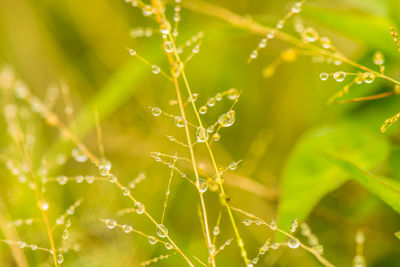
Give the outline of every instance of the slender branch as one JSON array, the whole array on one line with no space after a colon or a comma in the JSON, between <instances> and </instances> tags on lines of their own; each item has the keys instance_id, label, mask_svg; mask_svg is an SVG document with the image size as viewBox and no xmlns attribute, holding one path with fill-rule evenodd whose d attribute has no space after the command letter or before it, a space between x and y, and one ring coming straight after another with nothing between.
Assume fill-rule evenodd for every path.
<instances>
[{"instance_id":1,"label":"slender branch","mask_svg":"<svg viewBox=\"0 0 400 267\"><path fill-rule=\"evenodd\" d=\"M269 33L273 29L269 27L259 24L252 19L241 16L225 8L216 6L200 0L191 0L189 1L183 1L182 5L188 9L205 15L223 20L235 26L263 36ZM396 80L396 79L369 68L349 59L341 53L337 52L331 52L327 50L309 43L305 43L301 40L291 35L278 30L275 33L275 38L287 42L296 46L309 49L317 54L338 60L364 71L373 73L376 76L384 79L395 84L400 85L400 81Z\"/></svg>"}]
</instances>

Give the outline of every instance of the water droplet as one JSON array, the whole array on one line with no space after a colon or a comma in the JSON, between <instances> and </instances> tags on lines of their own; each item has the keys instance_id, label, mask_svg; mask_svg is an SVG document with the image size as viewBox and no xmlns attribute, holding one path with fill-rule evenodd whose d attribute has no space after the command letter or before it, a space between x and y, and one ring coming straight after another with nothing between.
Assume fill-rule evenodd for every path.
<instances>
[{"instance_id":1,"label":"water droplet","mask_svg":"<svg viewBox=\"0 0 400 267\"><path fill-rule=\"evenodd\" d=\"M222 99L222 94L221 93L217 93L215 97L215 98L217 101L221 101Z\"/></svg>"},{"instance_id":2,"label":"water droplet","mask_svg":"<svg viewBox=\"0 0 400 267\"><path fill-rule=\"evenodd\" d=\"M117 224L115 220L109 219L108 218L105 222L107 228L111 229L115 228Z\"/></svg>"},{"instance_id":3,"label":"water droplet","mask_svg":"<svg viewBox=\"0 0 400 267\"><path fill-rule=\"evenodd\" d=\"M244 219L242 222L243 224L247 226L251 225L252 221L249 219Z\"/></svg>"},{"instance_id":4,"label":"water droplet","mask_svg":"<svg viewBox=\"0 0 400 267\"><path fill-rule=\"evenodd\" d=\"M69 231L65 229L63 232L62 238L65 240L68 239L69 235Z\"/></svg>"},{"instance_id":5,"label":"water droplet","mask_svg":"<svg viewBox=\"0 0 400 267\"><path fill-rule=\"evenodd\" d=\"M336 72L333 74L333 78L338 82L341 82L345 79L346 75L346 73L342 71L338 71L340 72Z\"/></svg>"},{"instance_id":6,"label":"water droplet","mask_svg":"<svg viewBox=\"0 0 400 267\"><path fill-rule=\"evenodd\" d=\"M152 245L156 244L158 241L154 236L149 236L148 239L149 243Z\"/></svg>"},{"instance_id":7,"label":"water droplet","mask_svg":"<svg viewBox=\"0 0 400 267\"><path fill-rule=\"evenodd\" d=\"M335 60L334 59L333 64L338 66L342 64L342 61L340 60Z\"/></svg>"},{"instance_id":8,"label":"water droplet","mask_svg":"<svg viewBox=\"0 0 400 267\"><path fill-rule=\"evenodd\" d=\"M273 230L277 230L277 225L274 219L272 219L270 223L270 229Z\"/></svg>"},{"instance_id":9,"label":"water droplet","mask_svg":"<svg viewBox=\"0 0 400 267\"><path fill-rule=\"evenodd\" d=\"M18 181L21 183L25 183L27 181L27 177L24 175L19 175L18 177ZM42 182L43 184L43 179Z\"/></svg>"},{"instance_id":10,"label":"water droplet","mask_svg":"<svg viewBox=\"0 0 400 267\"><path fill-rule=\"evenodd\" d=\"M311 246L315 246L319 244L319 241L317 237L313 234L311 234L308 238L309 243Z\"/></svg>"},{"instance_id":11,"label":"water droplet","mask_svg":"<svg viewBox=\"0 0 400 267\"><path fill-rule=\"evenodd\" d=\"M299 13L301 10L302 3L300 2L296 2L292 7L291 11L294 13Z\"/></svg>"},{"instance_id":12,"label":"water droplet","mask_svg":"<svg viewBox=\"0 0 400 267\"><path fill-rule=\"evenodd\" d=\"M199 142L207 142L208 138L209 138L209 134L205 128L203 127L198 127L197 130L196 135L198 143Z\"/></svg>"},{"instance_id":13,"label":"water droplet","mask_svg":"<svg viewBox=\"0 0 400 267\"><path fill-rule=\"evenodd\" d=\"M319 37L318 33L313 29L313 28L309 27L305 29L304 30L302 33L303 40L306 42L315 42Z\"/></svg>"},{"instance_id":14,"label":"water droplet","mask_svg":"<svg viewBox=\"0 0 400 267\"><path fill-rule=\"evenodd\" d=\"M362 77L365 83L372 83L375 79L375 75L371 72L365 72Z\"/></svg>"},{"instance_id":15,"label":"water droplet","mask_svg":"<svg viewBox=\"0 0 400 267\"><path fill-rule=\"evenodd\" d=\"M270 242L267 240L260 249L260 253L261 255L265 254L265 252L269 250L269 246Z\"/></svg>"},{"instance_id":16,"label":"water droplet","mask_svg":"<svg viewBox=\"0 0 400 267\"><path fill-rule=\"evenodd\" d=\"M207 191L208 186L207 181L203 178L199 178L198 183L198 188L201 193L203 193Z\"/></svg>"},{"instance_id":17,"label":"water droplet","mask_svg":"<svg viewBox=\"0 0 400 267\"><path fill-rule=\"evenodd\" d=\"M215 133L213 136L213 141L219 141L220 139L220 134L219 133Z\"/></svg>"},{"instance_id":18,"label":"water droplet","mask_svg":"<svg viewBox=\"0 0 400 267\"><path fill-rule=\"evenodd\" d=\"M128 196L130 193L130 189L128 187L124 187L120 190L122 190L122 194L126 196Z\"/></svg>"},{"instance_id":19,"label":"water droplet","mask_svg":"<svg viewBox=\"0 0 400 267\"><path fill-rule=\"evenodd\" d=\"M201 106L199 110L199 113L202 114L206 114L207 112L207 106Z\"/></svg>"},{"instance_id":20,"label":"water droplet","mask_svg":"<svg viewBox=\"0 0 400 267\"><path fill-rule=\"evenodd\" d=\"M258 56L258 50L253 50L250 55L251 60L252 59L256 59Z\"/></svg>"},{"instance_id":21,"label":"water droplet","mask_svg":"<svg viewBox=\"0 0 400 267\"><path fill-rule=\"evenodd\" d=\"M42 177L41 180L42 184L46 184L48 181L47 177ZM26 180L22 180L22 182L19 178L19 182L23 183L27 181Z\"/></svg>"},{"instance_id":22,"label":"water droplet","mask_svg":"<svg viewBox=\"0 0 400 267\"><path fill-rule=\"evenodd\" d=\"M165 22L164 20L160 26L160 32L164 35L168 35L170 33L171 27L170 23L169 22L165 20Z\"/></svg>"},{"instance_id":23,"label":"water droplet","mask_svg":"<svg viewBox=\"0 0 400 267\"><path fill-rule=\"evenodd\" d=\"M108 177L110 179L108 179L110 183L115 183L117 179L117 177L113 174L109 174Z\"/></svg>"},{"instance_id":24,"label":"water droplet","mask_svg":"<svg viewBox=\"0 0 400 267\"><path fill-rule=\"evenodd\" d=\"M68 218L65 222L65 225L68 229L71 225L72 224L70 219ZM67 212L71 215L74 213L72 212Z\"/></svg>"},{"instance_id":25,"label":"water droplet","mask_svg":"<svg viewBox=\"0 0 400 267\"><path fill-rule=\"evenodd\" d=\"M228 93L228 99L232 100L236 100L239 96L239 92L238 89L234 88L231 88Z\"/></svg>"},{"instance_id":26,"label":"water droplet","mask_svg":"<svg viewBox=\"0 0 400 267\"><path fill-rule=\"evenodd\" d=\"M157 116L161 115L162 112L160 108L156 107L154 107L153 106L152 111L153 116Z\"/></svg>"},{"instance_id":27,"label":"water droplet","mask_svg":"<svg viewBox=\"0 0 400 267\"><path fill-rule=\"evenodd\" d=\"M175 119L175 124L177 127L181 127L180 128L185 126L186 124L186 122L184 118L179 116L176 116Z\"/></svg>"},{"instance_id":28,"label":"water droplet","mask_svg":"<svg viewBox=\"0 0 400 267\"><path fill-rule=\"evenodd\" d=\"M132 49L129 49L129 54L133 56L136 55L136 51Z\"/></svg>"},{"instance_id":29,"label":"water droplet","mask_svg":"<svg viewBox=\"0 0 400 267\"><path fill-rule=\"evenodd\" d=\"M159 66L155 65L152 65L152 72L155 74L159 74L161 70Z\"/></svg>"},{"instance_id":30,"label":"water droplet","mask_svg":"<svg viewBox=\"0 0 400 267\"><path fill-rule=\"evenodd\" d=\"M193 47L192 52L195 54L199 53L200 47L201 46L197 45Z\"/></svg>"},{"instance_id":31,"label":"water droplet","mask_svg":"<svg viewBox=\"0 0 400 267\"><path fill-rule=\"evenodd\" d=\"M362 255L356 255L353 260L353 267L364 267L366 266L365 259Z\"/></svg>"},{"instance_id":32,"label":"water droplet","mask_svg":"<svg viewBox=\"0 0 400 267\"><path fill-rule=\"evenodd\" d=\"M174 52L173 51L173 45L171 41L166 41L164 44L165 51L168 53Z\"/></svg>"},{"instance_id":33,"label":"water droplet","mask_svg":"<svg viewBox=\"0 0 400 267\"><path fill-rule=\"evenodd\" d=\"M84 181L84 177L81 175L79 175L75 177L75 181L78 183L82 183Z\"/></svg>"},{"instance_id":34,"label":"water droplet","mask_svg":"<svg viewBox=\"0 0 400 267\"><path fill-rule=\"evenodd\" d=\"M143 203L142 205L142 203L137 201L137 202L134 203L134 207L137 214L143 214L144 212L145 207Z\"/></svg>"},{"instance_id":35,"label":"water droplet","mask_svg":"<svg viewBox=\"0 0 400 267\"><path fill-rule=\"evenodd\" d=\"M142 10L144 16L151 16L153 13L153 8L149 5L145 5Z\"/></svg>"},{"instance_id":36,"label":"water droplet","mask_svg":"<svg viewBox=\"0 0 400 267\"><path fill-rule=\"evenodd\" d=\"M323 81L325 81L329 78L329 74L327 73L321 73L320 75L320 79Z\"/></svg>"},{"instance_id":37,"label":"water droplet","mask_svg":"<svg viewBox=\"0 0 400 267\"><path fill-rule=\"evenodd\" d=\"M181 18L180 14L179 13L175 13L173 19L175 22L179 22ZM177 36L177 33L174 32L174 35ZM176 30L175 28L174 30Z\"/></svg>"},{"instance_id":38,"label":"water droplet","mask_svg":"<svg viewBox=\"0 0 400 267\"><path fill-rule=\"evenodd\" d=\"M38 205L41 210L46 211L48 210L49 206L48 202L43 199L41 200L39 200Z\"/></svg>"},{"instance_id":39,"label":"water droplet","mask_svg":"<svg viewBox=\"0 0 400 267\"><path fill-rule=\"evenodd\" d=\"M213 229L213 235L216 236L220 234L220 230L219 226L215 226Z\"/></svg>"},{"instance_id":40,"label":"water droplet","mask_svg":"<svg viewBox=\"0 0 400 267\"><path fill-rule=\"evenodd\" d=\"M64 185L66 184L68 180L66 176L58 176L56 179L60 185Z\"/></svg>"},{"instance_id":41,"label":"water droplet","mask_svg":"<svg viewBox=\"0 0 400 267\"><path fill-rule=\"evenodd\" d=\"M355 238L355 242L358 244L360 244L364 243L365 240L365 236L363 232L361 231L357 231Z\"/></svg>"},{"instance_id":42,"label":"water droplet","mask_svg":"<svg viewBox=\"0 0 400 267\"><path fill-rule=\"evenodd\" d=\"M109 175L109 173L111 169L111 163L109 161L103 160L100 163L99 167L99 171L100 175L105 176ZM85 177L88 178L88 176ZM88 179L87 181L89 182Z\"/></svg>"},{"instance_id":43,"label":"water droplet","mask_svg":"<svg viewBox=\"0 0 400 267\"><path fill-rule=\"evenodd\" d=\"M236 170L237 166L238 168L238 163L237 162L234 162L230 163L228 167L229 167L230 170Z\"/></svg>"},{"instance_id":44,"label":"water droplet","mask_svg":"<svg viewBox=\"0 0 400 267\"><path fill-rule=\"evenodd\" d=\"M382 65L383 64L385 60L384 56L382 52L376 51L378 52L375 52L373 56L373 60L374 64L378 65Z\"/></svg>"},{"instance_id":45,"label":"water droplet","mask_svg":"<svg viewBox=\"0 0 400 267\"><path fill-rule=\"evenodd\" d=\"M180 62L175 62L172 67L172 70L175 77L179 76L180 73L183 67L183 66L182 62L178 61Z\"/></svg>"},{"instance_id":46,"label":"water droplet","mask_svg":"<svg viewBox=\"0 0 400 267\"><path fill-rule=\"evenodd\" d=\"M278 21L278 22L276 26L277 29L282 29L284 25L284 21L282 20Z\"/></svg>"},{"instance_id":47,"label":"water droplet","mask_svg":"<svg viewBox=\"0 0 400 267\"><path fill-rule=\"evenodd\" d=\"M257 257L253 258L252 262L253 264L257 264L259 260L259 259L260 258Z\"/></svg>"},{"instance_id":48,"label":"water droplet","mask_svg":"<svg viewBox=\"0 0 400 267\"><path fill-rule=\"evenodd\" d=\"M216 100L213 96L212 98L209 98L207 102L207 105L210 107L214 106L216 102Z\"/></svg>"},{"instance_id":49,"label":"water droplet","mask_svg":"<svg viewBox=\"0 0 400 267\"><path fill-rule=\"evenodd\" d=\"M133 230L132 226L128 225L124 225L123 224L122 229L125 233L129 233Z\"/></svg>"},{"instance_id":50,"label":"water droplet","mask_svg":"<svg viewBox=\"0 0 400 267\"><path fill-rule=\"evenodd\" d=\"M188 101L191 102L193 101L194 103L198 98L199 94L197 93L196 93L192 94L192 95L188 97Z\"/></svg>"},{"instance_id":51,"label":"water droplet","mask_svg":"<svg viewBox=\"0 0 400 267\"><path fill-rule=\"evenodd\" d=\"M265 48L267 45L267 39L266 38L262 38L258 45L259 48L262 49L260 48Z\"/></svg>"},{"instance_id":52,"label":"water droplet","mask_svg":"<svg viewBox=\"0 0 400 267\"><path fill-rule=\"evenodd\" d=\"M37 250L38 246L36 245L30 245L30 247L33 251Z\"/></svg>"},{"instance_id":53,"label":"water droplet","mask_svg":"<svg viewBox=\"0 0 400 267\"><path fill-rule=\"evenodd\" d=\"M169 250L173 248L172 244L171 244L168 242L165 243L165 247L168 251Z\"/></svg>"},{"instance_id":54,"label":"water droplet","mask_svg":"<svg viewBox=\"0 0 400 267\"><path fill-rule=\"evenodd\" d=\"M273 30L269 32L268 32L267 36L266 34L267 39L273 39L275 35L275 31Z\"/></svg>"},{"instance_id":55,"label":"water droplet","mask_svg":"<svg viewBox=\"0 0 400 267\"><path fill-rule=\"evenodd\" d=\"M322 245L318 245L314 247L312 247L312 249L313 251L318 254L321 255L323 254L324 249Z\"/></svg>"},{"instance_id":56,"label":"water droplet","mask_svg":"<svg viewBox=\"0 0 400 267\"><path fill-rule=\"evenodd\" d=\"M311 230L309 226L307 225L309 224L307 224L303 222L303 223L300 224L301 232L302 235L306 237L307 237L311 234Z\"/></svg>"},{"instance_id":57,"label":"water droplet","mask_svg":"<svg viewBox=\"0 0 400 267\"><path fill-rule=\"evenodd\" d=\"M290 239L289 239L287 244L289 248L295 249L299 247L300 243L299 242L296 238L292 238Z\"/></svg>"},{"instance_id":58,"label":"water droplet","mask_svg":"<svg viewBox=\"0 0 400 267\"><path fill-rule=\"evenodd\" d=\"M57 261L59 265L60 264L63 263L64 259L63 255L61 254L60 253L57 257Z\"/></svg>"},{"instance_id":59,"label":"water droplet","mask_svg":"<svg viewBox=\"0 0 400 267\"><path fill-rule=\"evenodd\" d=\"M27 245L25 242L19 241L18 240L17 245L21 248L25 248Z\"/></svg>"},{"instance_id":60,"label":"water droplet","mask_svg":"<svg viewBox=\"0 0 400 267\"><path fill-rule=\"evenodd\" d=\"M220 116L218 120L219 124L223 127L228 127L232 125L235 121L235 111L233 110L230 111Z\"/></svg>"},{"instance_id":61,"label":"water droplet","mask_svg":"<svg viewBox=\"0 0 400 267\"><path fill-rule=\"evenodd\" d=\"M277 250L279 247L280 246L279 243L274 242L274 244L273 242L270 246L271 249Z\"/></svg>"},{"instance_id":62,"label":"water droplet","mask_svg":"<svg viewBox=\"0 0 400 267\"><path fill-rule=\"evenodd\" d=\"M159 224L156 230L158 236L162 238L166 237L168 234L168 230L166 226L162 224Z\"/></svg>"},{"instance_id":63,"label":"water droplet","mask_svg":"<svg viewBox=\"0 0 400 267\"><path fill-rule=\"evenodd\" d=\"M329 38L325 37L321 37L320 40L321 46L326 49L327 49L331 47L331 40Z\"/></svg>"},{"instance_id":64,"label":"water droplet","mask_svg":"<svg viewBox=\"0 0 400 267\"><path fill-rule=\"evenodd\" d=\"M15 89L15 93L16 97L22 99L26 98L27 94L28 96L28 91L25 85L24 84L19 82L20 83L16 84Z\"/></svg>"},{"instance_id":65,"label":"water droplet","mask_svg":"<svg viewBox=\"0 0 400 267\"><path fill-rule=\"evenodd\" d=\"M88 184L92 184L95 180L95 177L91 175L86 175L88 176L85 176L86 181Z\"/></svg>"},{"instance_id":66,"label":"water droplet","mask_svg":"<svg viewBox=\"0 0 400 267\"><path fill-rule=\"evenodd\" d=\"M84 162L88 159L87 157L79 147L77 147L73 149L71 153L72 157L78 162Z\"/></svg>"},{"instance_id":67,"label":"water droplet","mask_svg":"<svg viewBox=\"0 0 400 267\"><path fill-rule=\"evenodd\" d=\"M209 255L214 255L216 251L216 249L214 245L210 245L209 249L208 247Z\"/></svg>"}]
</instances>

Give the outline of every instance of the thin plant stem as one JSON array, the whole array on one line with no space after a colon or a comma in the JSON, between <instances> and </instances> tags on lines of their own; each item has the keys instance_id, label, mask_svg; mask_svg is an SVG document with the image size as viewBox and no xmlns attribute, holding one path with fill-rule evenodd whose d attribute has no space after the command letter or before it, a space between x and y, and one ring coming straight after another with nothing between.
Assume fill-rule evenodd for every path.
<instances>
[{"instance_id":1,"label":"thin plant stem","mask_svg":"<svg viewBox=\"0 0 400 267\"><path fill-rule=\"evenodd\" d=\"M251 19L239 15L227 9L199 0L191 0L189 1L183 1L182 5L190 10L223 20L237 27L242 28L259 35L265 35L274 29L260 24ZM338 51L331 52L327 50L309 43L305 44L302 40L284 32L275 29L275 38L287 42L296 46L308 49L317 54L338 60L364 71L373 73L377 77L384 79L396 85L400 85L400 81L396 79L381 73L363 65L351 60Z\"/></svg>"},{"instance_id":2,"label":"thin plant stem","mask_svg":"<svg viewBox=\"0 0 400 267\"><path fill-rule=\"evenodd\" d=\"M316 257L318 261L320 261L324 266L329 267L334 267L334 265L327 260L310 247L306 245L299 241L296 237L289 233L279 228L275 230L281 233L287 237L291 239L297 239L299 243L300 247L301 247ZM236 211L248 217L261 221L262 224L266 226L270 229L272 229L272 226L260 218L253 214L246 212L241 209L232 206L232 210Z\"/></svg>"},{"instance_id":3,"label":"thin plant stem","mask_svg":"<svg viewBox=\"0 0 400 267\"><path fill-rule=\"evenodd\" d=\"M185 127L186 136L188 143L193 169L195 174L197 189L200 199L201 209L203 217L204 224L204 228L206 235L207 240L207 244L209 251L212 246L212 242L208 222L207 212L206 210L205 201L202 193L199 188L199 173L197 167L196 160L190 134L189 128L187 123L185 123ZM179 106L182 118L186 121L186 115L184 109L181 93L178 80L178 76L174 74L173 68L174 64L174 58L170 53L166 53L167 55L170 66L173 81L176 91ZM161 25L162 22L166 21L165 15L162 10L162 6L159 0L152 0L153 5L157 11L156 14L157 22ZM176 55L177 55L175 43L174 39L169 31L168 37L163 36L164 43L169 39L173 45L173 49ZM215 265L214 253L210 253L209 252L212 266L216 266ZM177 62L181 62L178 56L177 58ZM193 99L191 95L190 94L190 99Z\"/></svg>"},{"instance_id":4,"label":"thin plant stem","mask_svg":"<svg viewBox=\"0 0 400 267\"><path fill-rule=\"evenodd\" d=\"M65 124L61 122L57 115L46 107L40 101L41 108L41 112L43 116L49 125L54 127L58 129L62 135L63 135L73 142L76 146L80 148L81 150L95 166L100 167L101 165L101 160L92 153L80 140L74 133L72 133ZM190 266L194 266L190 260L182 251L173 241L167 233L166 237L173 246L176 251L183 257ZM163 230L155 220L145 209L143 213L161 232ZM125 187L119 182L118 178L114 183L121 191ZM33 96L28 90L26 98L23 99L29 103ZM135 204L139 203L130 193L128 196L131 201ZM55 261L57 257L54 255Z\"/></svg>"},{"instance_id":5,"label":"thin plant stem","mask_svg":"<svg viewBox=\"0 0 400 267\"><path fill-rule=\"evenodd\" d=\"M249 263L243 241L241 237L232 212L228 203L226 203L226 194L222 182L220 182L219 187L220 193L224 201L228 214L230 220L237 240L237 243L241 251L241 255L247 267ZM204 128L202 121L196 107L192 92L190 88L188 80L185 73L183 65L182 64L181 75L182 77L189 96L189 99L191 103L200 127ZM194 156L194 152L191 145L190 136L188 129L187 124L185 124L185 128L187 137L189 144L193 165L195 172L197 184L199 179L198 175L195 157ZM213 166L219 181L222 181L222 178L220 177L216 161L213 152L209 143L207 142L203 142L206 144L209 155ZM181 93L179 89L179 84L177 78L177 76L172 73L176 90L177 91L178 101L181 110L182 116L185 120L185 114L184 109L181 98ZM178 64L182 62L176 48L175 42L170 32L168 34L168 38L171 41L173 49L173 53ZM206 230L207 240L210 248L212 246L206 214L204 216L204 222ZM173 64L173 58L171 54L167 52L168 59L171 66L171 71ZM164 13L159 11L157 14L162 17L159 19L165 20L165 16ZM160 4L158 0L152 0L158 6L157 10L160 10ZM200 193L201 203L203 207L204 201L202 194ZM164 41L168 40L164 36ZM205 214L205 208L204 207L203 214Z\"/></svg>"}]
</instances>

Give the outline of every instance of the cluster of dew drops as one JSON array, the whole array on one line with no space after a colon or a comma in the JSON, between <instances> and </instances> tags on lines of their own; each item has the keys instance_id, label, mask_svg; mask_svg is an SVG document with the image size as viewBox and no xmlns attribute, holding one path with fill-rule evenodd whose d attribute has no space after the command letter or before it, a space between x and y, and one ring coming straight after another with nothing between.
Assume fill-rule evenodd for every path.
<instances>
[{"instance_id":1,"label":"cluster of dew drops","mask_svg":"<svg viewBox=\"0 0 400 267\"><path fill-rule=\"evenodd\" d=\"M100 164L99 169L100 175L104 176L108 176L111 183L115 183L117 180L116 176L110 173L111 167L111 163L107 161L104 161ZM157 225L156 233L160 238L164 238L168 236L168 230L166 226L162 224ZM145 211L145 205L138 201L134 201L134 209L137 214L143 214ZM106 219L105 222L106 227L110 229L114 229L115 227L119 226L115 220L111 219ZM130 233L134 230L132 226L126 224L119 227L126 233ZM128 196L130 195L130 189L127 187L122 187L121 189L123 195ZM148 236L149 243L153 245L159 241L153 236ZM165 247L168 249L172 249L173 245L165 241Z\"/></svg>"},{"instance_id":2,"label":"cluster of dew drops","mask_svg":"<svg viewBox=\"0 0 400 267\"><path fill-rule=\"evenodd\" d=\"M350 74L356 76L354 80L355 84L361 84L364 82L368 84L372 83L375 79L378 76L374 73L369 71L367 72L360 73L354 74ZM335 81L339 82L343 82L348 74L349 73L347 73L343 71L338 71L332 74L326 73L325 72L320 74L320 78L322 81L326 81L331 75ZM385 59L384 60L384 55L380 52L379 51L374 53L373 58L373 63L376 65L380 66L381 70L382 73L383 71L383 66Z\"/></svg>"},{"instance_id":3,"label":"cluster of dew drops","mask_svg":"<svg viewBox=\"0 0 400 267\"><path fill-rule=\"evenodd\" d=\"M209 98L206 103L206 105L201 106L198 111L199 113L203 115L207 113L208 108L215 106L216 102L222 100L225 94L229 100L235 100L239 97L239 93L236 87L222 93L218 93L213 97ZM214 132L216 124L206 128L199 126L196 130L196 134L197 142L202 143L207 142L209 138L210 134ZM229 127L233 125L235 121L235 111L230 109L229 111L219 116L217 123L222 127ZM177 127L181 128L186 126L187 124L186 120L180 116L175 116L174 120ZM157 117L161 115L164 112L158 107L153 107L151 111L153 115ZM217 132L213 134L213 141L218 141L220 138L220 134ZM198 94L193 94L187 101L196 101L198 97Z\"/></svg>"},{"instance_id":4,"label":"cluster of dew drops","mask_svg":"<svg viewBox=\"0 0 400 267\"><path fill-rule=\"evenodd\" d=\"M251 267L255 265L259 262L259 259L260 255L263 255L270 249L276 250L284 244L275 242L271 243L268 239L260 248L257 256L251 260L248 266ZM278 227L274 219L271 220L269 224L266 223L259 219L252 220L252 219L247 218L242 221L242 222L245 226L249 226L253 223L257 225L262 225L262 224L266 225L273 231L277 231ZM290 237L285 244L288 247L292 249L296 249L300 247L300 243L298 239L294 237ZM296 218L291 224L290 233L293 234L295 233L298 227L298 222Z\"/></svg>"},{"instance_id":5,"label":"cluster of dew drops","mask_svg":"<svg viewBox=\"0 0 400 267\"><path fill-rule=\"evenodd\" d=\"M135 230L133 228L131 225L124 224L126 225L118 225L118 224L115 220L111 219L106 219L104 222L107 228L109 229L113 229L117 227L121 227L122 231L128 234ZM158 224L156 228L156 233L159 238L166 238L168 235L168 231L167 227L163 224ZM148 237L147 235L148 241L151 245L154 245L160 240L155 237L150 235ZM173 248L172 244L168 242L163 242L167 250L168 249L169 250Z\"/></svg>"}]
</instances>

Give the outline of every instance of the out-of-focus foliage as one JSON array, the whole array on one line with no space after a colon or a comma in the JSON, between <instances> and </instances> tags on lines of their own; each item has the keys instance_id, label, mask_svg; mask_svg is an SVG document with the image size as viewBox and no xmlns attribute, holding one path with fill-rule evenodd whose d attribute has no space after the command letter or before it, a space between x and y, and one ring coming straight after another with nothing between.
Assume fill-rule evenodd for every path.
<instances>
[{"instance_id":1,"label":"out-of-focus foliage","mask_svg":"<svg viewBox=\"0 0 400 267\"><path fill-rule=\"evenodd\" d=\"M354 163L356 165L369 169L376 167L380 164L387 158L388 150L388 145L384 137L367 129L363 129L356 125L345 124L334 127L325 127L314 130L310 133L306 134L298 143L291 156L289 157L283 177L281 189L282 194L279 217L281 221L281 225L288 227L293 219L292 218L304 219L323 196L341 186L346 179L349 178L349 174L338 165L331 157L340 157ZM354 135L355 132L359 134Z\"/></svg>"}]
</instances>

